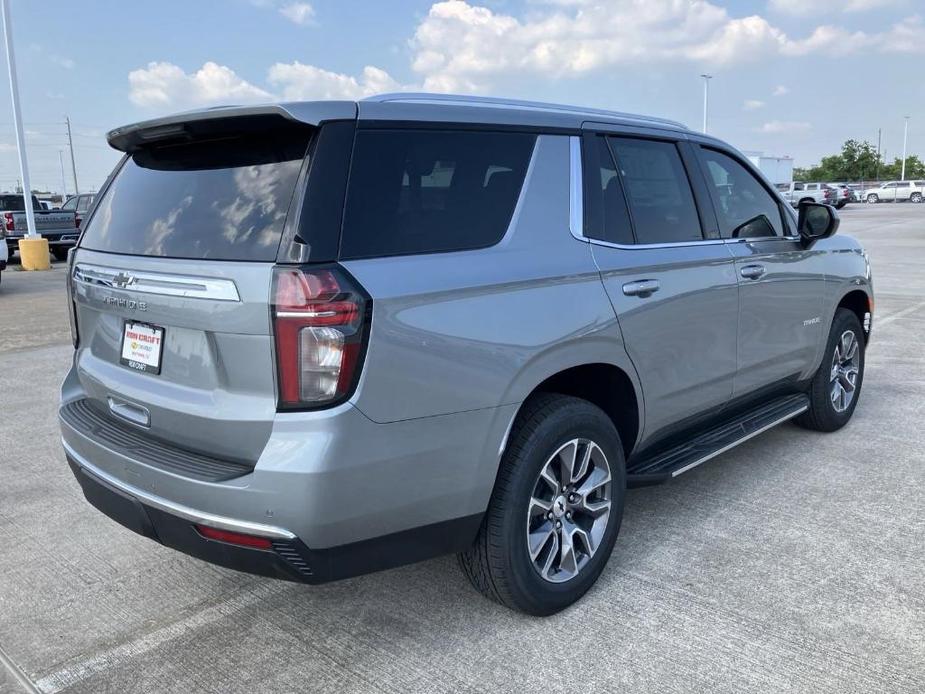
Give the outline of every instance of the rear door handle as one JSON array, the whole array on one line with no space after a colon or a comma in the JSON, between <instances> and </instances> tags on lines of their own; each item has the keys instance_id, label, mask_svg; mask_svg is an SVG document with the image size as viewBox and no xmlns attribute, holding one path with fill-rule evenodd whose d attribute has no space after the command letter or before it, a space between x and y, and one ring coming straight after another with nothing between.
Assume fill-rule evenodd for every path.
<instances>
[{"instance_id":1,"label":"rear door handle","mask_svg":"<svg viewBox=\"0 0 925 694\"><path fill-rule=\"evenodd\" d=\"M749 265L745 266L740 269L740 274L743 278L750 279L758 279L764 275L766 271L765 266L754 264L756 265Z\"/></svg>"},{"instance_id":2,"label":"rear door handle","mask_svg":"<svg viewBox=\"0 0 925 694\"><path fill-rule=\"evenodd\" d=\"M659 290L660 284L658 280L652 279L646 279L625 283L622 288L624 295L631 296L647 297Z\"/></svg>"}]
</instances>

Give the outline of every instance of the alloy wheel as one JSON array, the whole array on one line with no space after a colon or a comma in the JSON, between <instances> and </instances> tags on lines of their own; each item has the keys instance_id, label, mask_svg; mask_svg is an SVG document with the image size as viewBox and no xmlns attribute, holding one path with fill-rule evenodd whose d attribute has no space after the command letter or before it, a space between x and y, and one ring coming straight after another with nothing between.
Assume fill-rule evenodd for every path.
<instances>
[{"instance_id":1,"label":"alloy wheel","mask_svg":"<svg viewBox=\"0 0 925 694\"><path fill-rule=\"evenodd\" d=\"M860 369L860 350L857 337L853 330L845 330L836 344L832 360L830 380L831 386L830 395L832 404L836 412L841 413L845 412L851 404L855 396Z\"/></svg>"},{"instance_id":2,"label":"alloy wheel","mask_svg":"<svg viewBox=\"0 0 925 694\"><path fill-rule=\"evenodd\" d=\"M610 518L612 477L609 461L601 448L592 439L576 438L562 445L546 461L535 483L527 510L527 548L532 565L543 579L555 583L562 583L573 578L586 566L602 543Z\"/></svg>"}]
</instances>

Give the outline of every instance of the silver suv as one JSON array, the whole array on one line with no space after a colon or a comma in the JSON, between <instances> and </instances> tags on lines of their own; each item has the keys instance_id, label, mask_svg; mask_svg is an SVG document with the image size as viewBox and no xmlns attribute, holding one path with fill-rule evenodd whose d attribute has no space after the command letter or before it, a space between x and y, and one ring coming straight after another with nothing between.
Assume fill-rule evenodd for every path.
<instances>
[{"instance_id":1,"label":"silver suv","mask_svg":"<svg viewBox=\"0 0 925 694\"><path fill-rule=\"evenodd\" d=\"M537 615L552 614L577 600L601 574L618 534L627 487L664 482L785 420L825 432L847 423L858 401L873 307L870 268L858 242L834 234L839 220L830 206L803 203L797 215L739 151L671 121L594 110L499 100L402 94L355 102L316 102L205 110L118 128L107 139L124 157L94 202L68 270L75 355L61 393L60 420L66 456L89 502L124 526L178 550L227 567L317 584L453 552L475 587L503 605Z\"/></svg>"}]
</instances>

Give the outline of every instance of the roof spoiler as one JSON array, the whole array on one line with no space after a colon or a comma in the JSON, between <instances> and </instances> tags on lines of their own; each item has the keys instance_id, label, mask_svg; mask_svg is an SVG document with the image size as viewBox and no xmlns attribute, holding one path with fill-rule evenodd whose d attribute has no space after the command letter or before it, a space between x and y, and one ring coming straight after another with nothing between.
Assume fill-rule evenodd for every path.
<instances>
[{"instance_id":1,"label":"roof spoiler","mask_svg":"<svg viewBox=\"0 0 925 694\"><path fill-rule=\"evenodd\" d=\"M181 113L116 128L107 134L107 141L114 149L129 153L157 142L165 143L187 141L205 133L240 132L257 131L287 125L300 125L317 126L326 121L339 120L355 120L357 116L357 104L351 101L317 101L254 106L228 106Z\"/></svg>"}]
</instances>

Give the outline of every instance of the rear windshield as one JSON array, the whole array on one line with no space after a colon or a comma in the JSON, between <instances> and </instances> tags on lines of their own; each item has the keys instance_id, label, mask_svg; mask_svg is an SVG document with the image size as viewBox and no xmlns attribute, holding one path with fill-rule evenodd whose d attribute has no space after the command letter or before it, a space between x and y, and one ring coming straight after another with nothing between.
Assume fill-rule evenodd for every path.
<instances>
[{"instance_id":1,"label":"rear windshield","mask_svg":"<svg viewBox=\"0 0 925 694\"><path fill-rule=\"evenodd\" d=\"M471 249L492 246L502 238L510 222L525 176L536 138L532 134L479 131L395 130L357 130L347 193L341 240L340 257L344 259Z\"/></svg>"},{"instance_id":2,"label":"rear windshield","mask_svg":"<svg viewBox=\"0 0 925 694\"><path fill-rule=\"evenodd\" d=\"M141 150L128 158L99 203L83 235L81 246L93 250L123 254L195 259L262 261L275 261L284 223L308 142L308 134L289 132L283 136L255 135Z\"/></svg>"},{"instance_id":3,"label":"rear windshield","mask_svg":"<svg viewBox=\"0 0 925 694\"><path fill-rule=\"evenodd\" d=\"M22 194L4 194L0 196L0 211L25 211L24 198ZM37 198L33 197L32 200L33 210L44 210Z\"/></svg>"}]
</instances>

